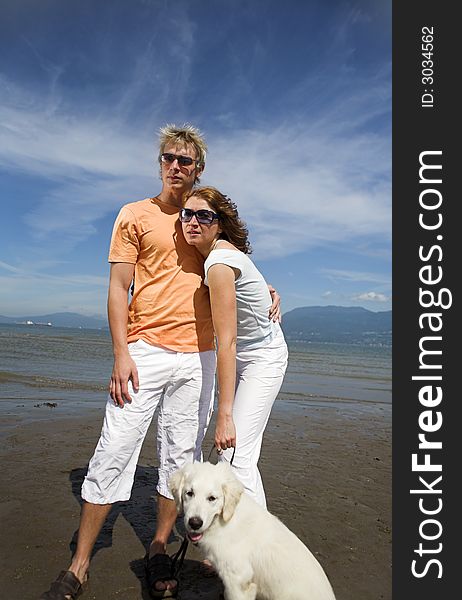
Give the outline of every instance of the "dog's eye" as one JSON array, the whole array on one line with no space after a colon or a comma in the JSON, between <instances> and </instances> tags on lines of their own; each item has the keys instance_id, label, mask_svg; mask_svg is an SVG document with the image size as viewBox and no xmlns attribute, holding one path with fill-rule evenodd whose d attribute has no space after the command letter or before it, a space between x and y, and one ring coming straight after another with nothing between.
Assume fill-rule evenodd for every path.
<instances>
[{"instance_id":1,"label":"dog's eye","mask_svg":"<svg viewBox=\"0 0 462 600\"><path fill-rule=\"evenodd\" d=\"M186 495L189 497L193 497L194 494L192 490L190 490L186 492Z\"/></svg>"},{"instance_id":2,"label":"dog's eye","mask_svg":"<svg viewBox=\"0 0 462 600\"><path fill-rule=\"evenodd\" d=\"M211 495L206 499L210 502L214 502L216 499L216 497L212 495Z\"/></svg>"}]
</instances>

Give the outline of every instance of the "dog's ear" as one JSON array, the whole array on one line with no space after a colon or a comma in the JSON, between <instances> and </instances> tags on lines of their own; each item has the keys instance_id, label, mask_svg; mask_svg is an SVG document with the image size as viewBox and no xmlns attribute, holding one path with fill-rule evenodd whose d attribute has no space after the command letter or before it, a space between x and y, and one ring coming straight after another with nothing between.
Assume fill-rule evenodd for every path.
<instances>
[{"instance_id":1,"label":"dog's ear","mask_svg":"<svg viewBox=\"0 0 462 600\"><path fill-rule=\"evenodd\" d=\"M178 470L171 475L169 479L168 486L174 498L177 510L180 514L183 508L183 504L182 500L184 483L185 475L183 468Z\"/></svg>"},{"instance_id":2,"label":"dog's ear","mask_svg":"<svg viewBox=\"0 0 462 600\"><path fill-rule=\"evenodd\" d=\"M226 463L220 463L215 466L224 472L224 477L222 486L224 498L222 513L222 517L225 522L229 521L233 515L236 507L240 499L244 489L242 484L235 476L230 466Z\"/></svg>"}]
</instances>

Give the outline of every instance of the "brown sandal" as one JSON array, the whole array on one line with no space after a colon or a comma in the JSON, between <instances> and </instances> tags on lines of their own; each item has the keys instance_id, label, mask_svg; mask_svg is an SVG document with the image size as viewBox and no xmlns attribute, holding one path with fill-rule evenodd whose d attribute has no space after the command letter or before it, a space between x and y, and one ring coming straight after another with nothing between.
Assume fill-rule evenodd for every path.
<instances>
[{"instance_id":1,"label":"brown sandal","mask_svg":"<svg viewBox=\"0 0 462 600\"><path fill-rule=\"evenodd\" d=\"M51 584L50 589L42 594L39 600L74 600L79 596L82 591L83 585L77 577L70 571L61 571L55 581Z\"/></svg>"},{"instance_id":2,"label":"brown sandal","mask_svg":"<svg viewBox=\"0 0 462 600\"><path fill-rule=\"evenodd\" d=\"M166 554L156 554L149 558L149 553L147 553L144 560L145 562L145 572L150 596L153 598L158 598L162 599L167 598L176 598L178 593L178 579L174 572L174 565L171 557ZM171 579L177 583L173 589L165 589L161 590L156 588L155 585L158 582L163 582Z\"/></svg>"}]
</instances>

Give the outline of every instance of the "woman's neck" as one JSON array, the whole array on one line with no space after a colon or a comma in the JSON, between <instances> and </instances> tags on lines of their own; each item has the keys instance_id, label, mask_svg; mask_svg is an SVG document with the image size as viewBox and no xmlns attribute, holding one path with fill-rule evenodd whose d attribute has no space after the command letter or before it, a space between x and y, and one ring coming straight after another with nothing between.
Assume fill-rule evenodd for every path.
<instances>
[{"instance_id":1,"label":"woman's neck","mask_svg":"<svg viewBox=\"0 0 462 600\"><path fill-rule=\"evenodd\" d=\"M222 239L221 238L217 238L206 248L197 248L204 258L207 258L211 252L217 248L218 243L222 241Z\"/></svg>"}]
</instances>

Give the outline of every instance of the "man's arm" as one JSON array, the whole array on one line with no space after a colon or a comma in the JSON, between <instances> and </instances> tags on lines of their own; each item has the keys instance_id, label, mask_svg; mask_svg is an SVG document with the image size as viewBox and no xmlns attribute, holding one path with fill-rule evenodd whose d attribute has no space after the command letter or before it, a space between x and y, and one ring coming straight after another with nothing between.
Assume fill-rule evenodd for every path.
<instances>
[{"instance_id":1,"label":"man's arm","mask_svg":"<svg viewBox=\"0 0 462 600\"><path fill-rule=\"evenodd\" d=\"M280 296L276 290L271 284L267 284L271 297L272 301L272 305L269 312L269 319L276 323L276 321L280 322L282 321L281 304L281 300Z\"/></svg>"},{"instance_id":2,"label":"man's arm","mask_svg":"<svg viewBox=\"0 0 462 600\"><path fill-rule=\"evenodd\" d=\"M113 346L114 364L109 387L110 395L116 405L123 407L125 402L131 402L132 399L128 391L128 382L131 378L134 391L138 390L139 385L137 368L129 353L127 341L128 306L128 291L132 281L134 272L134 265L127 263L111 263L108 299L108 317Z\"/></svg>"}]
</instances>

